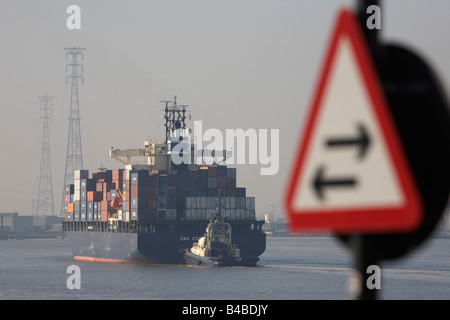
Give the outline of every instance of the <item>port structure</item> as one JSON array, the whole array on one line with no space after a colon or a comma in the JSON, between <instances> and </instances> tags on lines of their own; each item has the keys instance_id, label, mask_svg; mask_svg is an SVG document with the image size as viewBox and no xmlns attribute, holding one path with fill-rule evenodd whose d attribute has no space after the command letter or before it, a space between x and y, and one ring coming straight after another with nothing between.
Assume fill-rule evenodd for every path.
<instances>
[{"instance_id":1,"label":"port structure","mask_svg":"<svg viewBox=\"0 0 450 320\"><path fill-rule=\"evenodd\" d=\"M71 88L69 120L68 138L65 169L64 182L62 196L60 215L64 217L65 211L65 201L64 197L66 193L66 188L73 183L73 174L74 170L79 170L83 169L82 143L81 138L80 119L79 92L78 85L80 79L83 84L84 80L82 73L84 72L84 66L79 62L79 58L84 59L84 52L87 48L72 47L74 48L63 48L66 52L66 61L70 58L70 62L66 66L66 73L69 73L66 77L66 85L70 78Z\"/></svg>"},{"instance_id":2,"label":"port structure","mask_svg":"<svg viewBox=\"0 0 450 320\"><path fill-rule=\"evenodd\" d=\"M40 121L42 125L42 143L41 154L40 175L37 199L33 200L33 216L54 216L55 214L53 193L51 168L50 149L49 123L52 119L52 116L53 96L48 96L46 92L44 96L38 96L40 108Z\"/></svg>"}]
</instances>

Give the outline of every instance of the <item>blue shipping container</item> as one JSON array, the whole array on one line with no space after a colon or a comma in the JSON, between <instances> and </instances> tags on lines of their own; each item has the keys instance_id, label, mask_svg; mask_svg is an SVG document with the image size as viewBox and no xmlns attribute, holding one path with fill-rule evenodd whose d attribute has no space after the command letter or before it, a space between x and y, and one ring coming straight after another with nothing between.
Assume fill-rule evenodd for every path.
<instances>
[{"instance_id":1,"label":"blue shipping container","mask_svg":"<svg viewBox=\"0 0 450 320\"><path fill-rule=\"evenodd\" d=\"M236 188L236 197L246 197L246 188L244 187L239 187L241 188Z\"/></svg>"},{"instance_id":2,"label":"blue shipping container","mask_svg":"<svg viewBox=\"0 0 450 320\"><path fill-rule=\"evenodd\" d=\"M131 170L130 173L130 183L133 185L148 185L148 170Z\"/></svg>"}]
</instances>

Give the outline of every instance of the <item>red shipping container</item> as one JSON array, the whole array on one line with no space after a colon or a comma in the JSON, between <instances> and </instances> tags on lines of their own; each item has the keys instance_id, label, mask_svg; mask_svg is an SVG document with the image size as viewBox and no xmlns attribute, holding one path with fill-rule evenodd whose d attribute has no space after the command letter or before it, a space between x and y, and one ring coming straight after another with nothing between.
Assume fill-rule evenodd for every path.
<instances>
[{"instance_id":1,"label":"red shipping container","mask_svg":"<svg viewBox=\"0 0 450 320\"><path fill-rule=\"evenodd\" d=\"M133 197L137 197L138 195L138 185L131 185L130 196Z\"/></svg>"},{"instance_id":2,"label":"red shipping container","mask_svg":"<svg viewBox=\"0 0 450 320\"><path fill-rule=\"evenodd\" d=\"M144 196L148 194L148 188L147 186L131 185L130 188L131 188L130 192L130 196L133 197Z\"/></svg>"},{"instance_id":3,"label":"red shipping container","mask_svg":"<svg viewBox=\"0 0 450 320\"><path fill-rule=\"evenodd\" d=\"M208 177L217 177L217 169L218 171L217 167L208 167Z\"/></svg>"},{"instance_id":4,"label":"red shipping container","mask_svg":"<svg viewBox=\"0 0 450 320\"><path fill-rule=\"evenodd\" d=\"M149 188L148 191L148 195L149 199L154 200L158 199L157 198L157 189L156 187L154 188Z\"/></svg>"},{"instance_id":5,"label":"red shipping container","mask_svg":"<svg viewBox=\"0 0 450 320\"><path fill-rule=\"evenodd\" d=\"M88 191L87 194L87 201L99 201L103 200L103 194L100 192L92 191Z\"/></svg>"},{"instance_id":6,"label":"red shipping container","mask_svg":"<svg viewBox=\"0 0 450 320\"><path fill-rule=\"evenodd\" d=\"M112 180L115 181L122 181L123 179L123 175L124 169L113 169L112 172Z\"/></svg>"},{"instance_id":7,"label":"red shipping container","mask_svg":"<svg viewBox=\"0 0 450 320\"><path fill-rule=\"evenodd\" d=\"M109 201L105 200L103 200L99 203L101 204L101 209L98 210L100 211L107 211L109 207Z\"/></svg>"},{"instance_id":8,"label":"red shipping container","mask_svg":"<svg viewBox=\"0 0 450 320\"><path fill-rule=\"evenodd\" d=\"M103 183L101 182L97 182L96 185L96 190L97 192L101 192L105 191L103 189Z\"/></svg>"},{"instance_id":9,"label":"red shipping container","mask_svg":"<svg viewBox=\"0 0 450 320\"><path fill-rule=\"evenodd\" d=\"M107 211L101 211L101 220L102 222L106 222L107 220L108 215Z\"/></svg>"},{"instance_id":10,"label":"red shipping container","mask_svg":"<svg viewBox=\"0 0 450 320\"><path fill-rule=\"evenodd\" d=\"M118 197L113 197L115 198L111 201L111 205L114 209L118 209L119 207L120 202L120 198Z\"/></svg>"}]
</instances>

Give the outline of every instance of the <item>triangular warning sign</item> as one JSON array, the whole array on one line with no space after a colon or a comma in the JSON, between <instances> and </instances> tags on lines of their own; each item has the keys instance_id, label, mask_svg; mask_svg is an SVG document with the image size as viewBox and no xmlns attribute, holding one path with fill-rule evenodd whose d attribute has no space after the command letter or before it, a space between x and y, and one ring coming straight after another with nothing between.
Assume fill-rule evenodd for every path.
<instances>
[{"instance_id":1,"label":"triangular warning sign","mask_svg":"<svg viewBox=\"0 0 450 320\"><path fill-rule=\"evenodd\" d=\"M330 44L301 139L301 143L287 194L287 206L292 230L328 230L340 232L363 232L367 233L411 231L418 227L422 217L422 202L384 95L358 22L352 12L343 9L340 14Z\"/></svg>"}]
</instances>

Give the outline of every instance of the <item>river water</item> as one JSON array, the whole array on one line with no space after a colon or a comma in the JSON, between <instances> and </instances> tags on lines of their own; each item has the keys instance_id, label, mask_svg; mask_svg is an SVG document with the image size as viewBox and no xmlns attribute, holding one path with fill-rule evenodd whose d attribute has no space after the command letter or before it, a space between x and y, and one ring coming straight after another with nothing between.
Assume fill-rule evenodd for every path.
<instances>
[{"instance_id":1,"label":"river water","mask_svg":"<svg viewBox=\"0 0 450 320\"><path fill-rule=\"evenodd\" d=\"M335 237L317 236L267 238L267 248L257 267L192 267L184 265L165 265L119 264L73 261L69 239L17 240L0 241L0 299L38 299L43 300L104 299L121 300L125 299L204 300L346 300L351 298L348 291L348 285L352 262L352 255ZM392 300L427 299L450 299L450 238L432 238L420 248L404 258L380 264L381 270L381 288L378 295L380 299ZM77 265L80 269L80 289L69 289L67 285L68 276L67 270L70 265Z\"/></svg>"}]
</instances>

